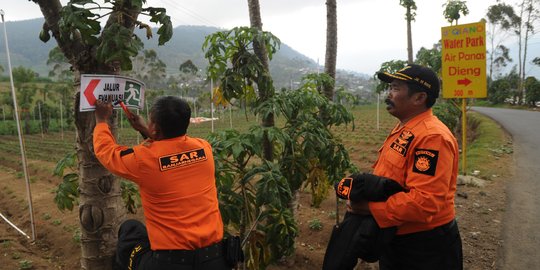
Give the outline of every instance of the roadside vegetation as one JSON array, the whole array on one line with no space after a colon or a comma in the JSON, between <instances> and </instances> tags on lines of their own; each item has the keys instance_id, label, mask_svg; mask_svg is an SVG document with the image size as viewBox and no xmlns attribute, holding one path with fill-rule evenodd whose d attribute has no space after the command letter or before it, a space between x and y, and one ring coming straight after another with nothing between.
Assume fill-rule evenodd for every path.
<instances>
[{"instance_id":1,"label":"roadside vegetation","mask_svg":"<svg viewBox=\"0 0 540 270\"><path fill-rule=\"evenodd\" d=\"M502 164L497 161L501 156L514 153L511 139L501 127L498 123L487 117L475 112L469 112L468 117L469 127L473 128L467 132L471 132L473 137L467 148L467 175L472 174L486 180L496 180L497 177L507 174L512 166L509 164ZM461 164L462 157L460 157L460 168ZM486 160L492 160L492 162L486 162Z\"/></svg>"}]
</instances>

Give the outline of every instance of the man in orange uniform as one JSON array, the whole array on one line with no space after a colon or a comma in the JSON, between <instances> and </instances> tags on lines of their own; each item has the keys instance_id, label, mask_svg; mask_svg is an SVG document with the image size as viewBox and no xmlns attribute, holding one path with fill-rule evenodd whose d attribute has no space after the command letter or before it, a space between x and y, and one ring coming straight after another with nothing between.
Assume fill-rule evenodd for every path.
<instances>
[{"instance_id":1,"label":"man in orange uniform","mask_svg":"<svg viewBox=\"0 0 540 270\"><path fill-rule=\"evenodd\" d=\"M349 209L352 213L363 214L370 213L381 228L397 227L396 235L382 252L379 262L380 270L409 269L428 269L447 270L462 269L462 251L461 240L455 217L454 201L458 168L458 146L455 138L451 132L433 113L431 108L435 102L440 90L438 77L431 69L412 64L393 74L383 72L378 74L379 79L390 84L389 93L386 99L388 112L399 120L379 151L379 156L374 166L373 174L382 178L392 179L404 187L406 191L396 193L383 202L349 202Z\"/></svg>"},{"instance_id":2,"label":"man in orange uniform","mask_svg":"<svg viewBox=\"0 0 540 270\"><path fill-rule=\"evenodd\" d=\"M189 124L191 112L188 103L176 97L166 96L158 99L152 107L148 127L139 115L131 114L130 123L145 136L151 138L136 146L128 147L116 144L107 122L113 112L111 103L96 102L96 125L93 136L94 149L96 157L108 170L117 175L128 179L138 184L147 227L135 220L129 220L120 225L116 258L116 266L125 269L231 269L225 261L223 243L223 225L218 205L217 192L214 173L214 161L211 147L208 142L202 139L189 137L186 133Z\"/></svg>"}]
</instances>

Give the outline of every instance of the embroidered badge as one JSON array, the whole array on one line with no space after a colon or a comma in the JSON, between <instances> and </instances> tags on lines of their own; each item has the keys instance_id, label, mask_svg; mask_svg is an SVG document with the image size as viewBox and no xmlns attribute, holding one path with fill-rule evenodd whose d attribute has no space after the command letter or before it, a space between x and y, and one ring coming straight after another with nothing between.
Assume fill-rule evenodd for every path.
<instances>
[{"instance_id":1,"label":"embroidered badge","mask_svg":"<svg viewBox=\"0 0 540 270\"><path fill-rule=\"evenodd\" d=\"M198 149L185 152L166 156L160 157L159 160L160 170L163 171L182 167L207 160L205 151L201 148L202 149Z\"/></svg>"},{"instance_id":2,"label":"embroidered badge","mask_svg":"<svg viewBox=\"0 0 540 270\"><path fill-rule=\"evenodd\" d=\"M403 131L390 146L391 149L395 151L401 155L405 157L407 153L409 147L411 143L414 138L414 134L412 132L408 131Z\"/></svg>"},{"instance_id":3,"label":"embroidered badge","mask_svg":"<svg viewBox=\"0 0 540 270\"><path fill-rule=\"evenodd\" d=\"M438 157L438 151L425 149L415 149L414 154L414 161L413 172L434 176L435 175Z\"/></svg>"},{"instance_id":4,"label":"embroidered badge","mask_svg":"<svg viewBox=\"0 0 540 270\"><path fill-rule=\"evenodd\" d=\"M343 199L349 199L350 193L351 188L352 190L352 183L353 179L351 178L343 178L339 183L336 189L337 196Z\"/></svg>"}]
</instances>

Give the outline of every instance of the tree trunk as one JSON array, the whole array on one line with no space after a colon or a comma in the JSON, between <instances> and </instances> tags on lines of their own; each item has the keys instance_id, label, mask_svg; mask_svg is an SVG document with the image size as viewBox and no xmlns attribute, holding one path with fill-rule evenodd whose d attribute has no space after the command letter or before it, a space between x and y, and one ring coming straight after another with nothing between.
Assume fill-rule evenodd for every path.
<instances>
[{"instance_id":1,"label":"tree trunk","mask_svg":"<svg viewBox=\"0 0 540 270\"><path fill-rule=\"evenodd\" d=\"M412 39L412 35L411 22L412 18L411 11L411 7L407 5L407 46L408 58L408 62L409 64L413 64L413 56Z\"/></svg>"},{"instance_id":2,"label":"tree trunk","mask_svg":"<svg viewBox=\"0 0 540 270\"><path fill-rule=\"evenodd\" d=\"M337 5L336 0L326 0L327 12L327 21L326 44L325 67L325 73L329 75L335 82L336 74L336 69L337 47ZM331 85L325 85L324 90L324 94L329 100L333 100L334 90L335 83Z\"/></svg>"},{"instance_id":3,"label":"tree trunk","mask_svg":"<svg viewBox=\"0 0 540 270\"><path fill-rule=\"evenodd\" d=\"M491 33L491 37L490 41L491 49L489 55L489 77L488 84L491 84L493 80L492 73L493 75L493 65L494 59L493 59L495 54L494 50L495 28L496 28L495 24L492 24Z\"/></svg>"},{"instance_id":4,"label":"tree trunk","mask_svg":"<svg viewBox=\"0 0 540 270\"><path fill-rule=\"evenodd\" d=\"M260 43L256 38L253 42L254 51L257 56L263 65L266 73L261 75L264 77L258 82L258 86L260 101L263 102L274 96L274 90L272 80L269 71L269 63L267 51L265 45ZM251 27L262 31L262 22L260 12L259 0L248 0L248 4ZM263 139L263 155L266 160L273 160L273 144L269 139L267 134L265 131ZM274 120L274 114L270 113L262 118L262 127L272 127L275 125Z\"/></svg>"},{"instance_id":5,"label":"tree trunk","mask_svg":"<svg viewBox=\"0 0 540 270\"><path fill-rule=\"evenodd\" d=\"M524 12L525 0L522 1L522 2L520 14L519 19L520 17L520 23L516 32L518 39L518 65L519 69L518 71L519 75L518 86L518 100L519 98L517 105L522 104L523 100L523 82L522 77L524 72L523 72L522 51L523 46L522 41L522 36L523 22L522 20Z\"/></svg>"},{"instance_id":6,"label":"tree trunk","mask_svg":"<svg viewBox=\"0 0 540 270\"><path fill-rule=\"evenodd\" d=\"M120 183L114 176L101 165L94 155L93 140L93 130L95 126L94 112L79 112L80 73L105 74L116 74L120 71L117 65L112 66L99 64L95 56L95 47L88 46L81 42L80 37L75 35L74 40L67 40L60 35L59 24L61 4L58 0L34 0L40 7L47 25L57 42L59 47L69 61L74 70L75 112L75 122L77 129L77 155L79 163L79 214L81 229L81 269L91 269L107 270L112 269L112 258L116 247L118 227L125 218L126 212L122 201ZM113 116L112 120L113 134L116 134L116 117ZM137 18L138 13L134 10L134 14L127 14L126 18ZM126 24L133 24L133 20L125 19ZM116 18L111 14L109 21Z\"/></svg>"},{"instance_id":7,"label":"tree trunk","mask_svg":"<svg viewBox=\"0 0 540 270\"><path fill-rule=\"evenodd\" d=\"M524 47L523 60L522 69L523 71L520 78L521 84L521 99L523 100L526 95L526 89L524 89L525 75L526 77L525 70L527 58L527 53L529 36L529 32L532 32L531 27L532 24L531 19L532 14L533 10L533 4L531 0L529 0L528 4L527 5L527 20L525 24L525 30Z\"/></svg>"},{"instance_id":8,"label":"tree trunk","mask_svg":"<svg viewBox=\"0 0 540 270\"><path fill-rule=\"evenodd\" d=\"M79 112L79 81L76 85L75 106L75 122L77 129L77 155L79 162L79 173L80 177L79 184L79 216L81 228L81 269L111 269L111 263L116 247L118 226L125 218L126 212L122 201L120 185L120 181L101 165L94 155L93 140L93 130L95 126L94 112ZM111 124L113 128L113 134L117 134L116 111Z\"/></svg>"},{"instance_id":9,"label":"tree trunk","mask_svg":"<svg viewBox=\"0 0 540 270\"><path fill-rule=\"evenodd\" d=\"M25 109L28 111L25 114L25 118L24 116L25 122L25 127L24 134L25 134L29 135L31 132L30 118L31 118L30 116L29 109Z\"/></svg>"}]
</instances>

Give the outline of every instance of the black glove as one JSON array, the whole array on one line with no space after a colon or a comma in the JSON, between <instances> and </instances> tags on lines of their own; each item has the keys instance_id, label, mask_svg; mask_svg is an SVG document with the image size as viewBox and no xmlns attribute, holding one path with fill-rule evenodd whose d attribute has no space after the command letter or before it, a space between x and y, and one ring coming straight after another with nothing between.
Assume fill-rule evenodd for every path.
<instances>
[{"instance_id":1,"label":"black glove","mask_svg":"<svg viewBox=\"0 0 540 270\"><path fill-rule=\"evenodd\" d=\"M374 201L385 201L392 195L398 192L405 191L396 181L386 178L366 173L354 174L341 180L335 184L336 195L341 198L353 201L359 201L363 200Z\"/></svg>"}]
</instances>

